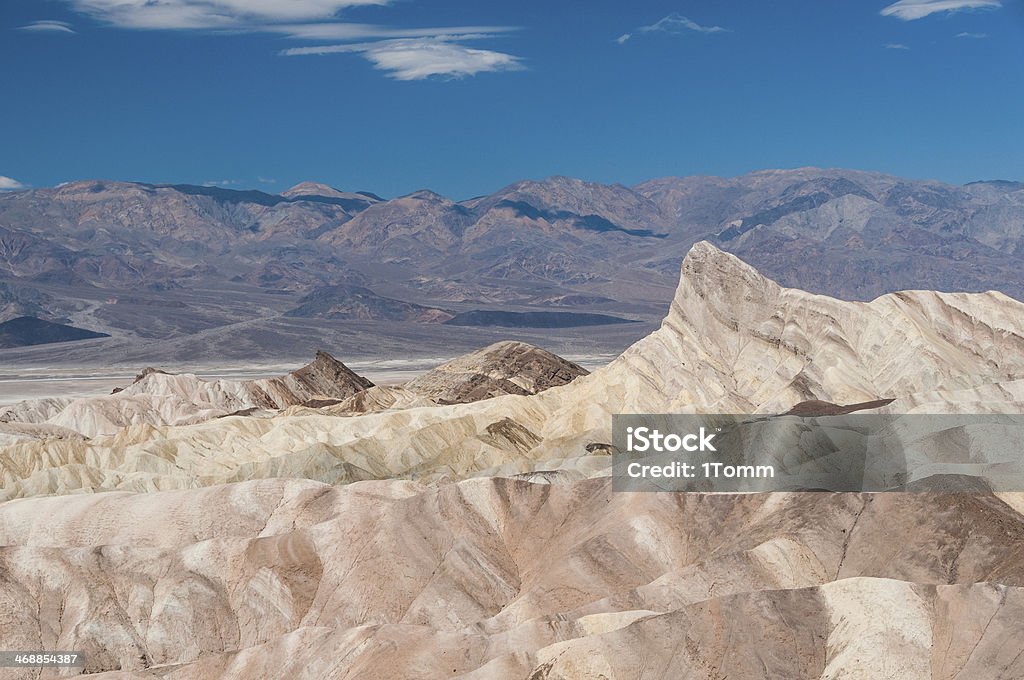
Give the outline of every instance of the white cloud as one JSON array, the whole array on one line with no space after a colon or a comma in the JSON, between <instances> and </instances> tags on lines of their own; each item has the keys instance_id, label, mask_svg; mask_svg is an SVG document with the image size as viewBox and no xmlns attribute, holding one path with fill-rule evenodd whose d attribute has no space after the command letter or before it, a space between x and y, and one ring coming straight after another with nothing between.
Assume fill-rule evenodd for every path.
<instances>
[{"instance_id":1,"label":"white cloud","mask_svg":"<svg viewBox=\"0 0 1024 680\"><path fill-rule=\"evenodd\" d=\"M463 26L420 28L398 28L341 21L337 17L343 9L364 5L390 5L395 0L67 0L75 10L119 28L151 30L198 30L280 34L294 40L340 41L344 44L284 49L279 54L286 56L339 53L358 53L393 78L400 80L417 80L435 76L460 78L488 71L507 71L523 69L519 57L496 51L468 47L458 42L493 38L497 34L517 29L505 26Z\"/></svg>"},{"instance_id":2,"label":"white cloud","mask_svg":"<svg viewBox=\"0 0 1024 680\"><path fill-rule=\"evenodd\" d=\"M476 33L496 33L513 29L497 26L476 26L398 29L375 25L336 21L340 10L362 5L388 5L393 0L68 0L76 10L118 27L132 29L205 29L279 33L295 39L322 40L355 40L409 38Z\"/></svg>"},{"instance_id":3,"label":"white cloud","mask_svg":"<svg viewBox=\"0 0 1024 680\"><path fill-rule=\"evenodd\" d=\"M465 26L395 29L376 25L332 22L328 23L296 24L283 24L265 28L264 30L282 33L292 38L310 40L338 40L342 41L376 39L383 39L456 37L464 39L472 39L480 37L489 37L493 34L517 30L513 27L495 26Z\"/></svg>"},{"instance_id":4,"label":"white cloud","mask_svg":"<svg viewBox=\"0 0 1024 680\"><path fill-rule=\"evenodd\" d=\"M225 180L212 180L204 182L202 186L213 187L215 186L220 187L224 187L235 186L241 184L240 180L227 179Z\"/></svg>"},{"instance_id":5,"label":"white cloud","mask_svg":"<svg viewBox=\"0 0 1024 680\"><path fill-rule=\"evenodd\" d=\"M245 28L253 24L331 20L343 9L356 6L389 4L390 0L68 0L76 10L119 27L135 29L218 29Z\"/></svg>"},{"instance_id":6,"label":"white cloud","mask_svg":"<svg viewBox=\"0 0 1024 680\"><path fill-rule=\"evenodd\" d=\"M51 20L39 20L20 27L20 30L36 32L62 33L71 34L76 33L67 22Z\"/></svg>"},{"instance_id":7,"label":"white cloud","mask_svg":"<svg viewBox=\"0 0 1024 680\"><path fill-rule=\"evenodd\" d=\"M880 10L883 16L893 16L906 21L918 20L936 13L945 12L953 12L965 10L997 9L1002 7L1002 0L901 0Z\"/></svg>"},{"instance_id":8,"label":"white cloud","mask_svg":"<svg viewBox=\"0 0 1024 680\"><path fill-rule=\"evenodd\" d=\"M719 26L704 26L678 13L671 13L653 24L639 27L632 32L623 34L615 41L622 45L638 33L662 32L674 34L680 34L688 31L709 34L728 32L730 30Z\"/></svg>"},{"instance_id":9,"label":"white cloud","mask_svg":"<svg viewBox=\"0 0 1024 680\"><path fill-rule=\"evenodd\" d=\"M0 175L0 191L15 191L28 188L27 186L20 182L10 177Z\"/></svg>"},{"instance_id":10,"label":"white cloud","mask_svg":"<svg viewBox=\"0 0 1024 680\"><path fill-rule=\"evenodd\" d=\"M954 36L958 38L975 39L985 39L989 37L989 35L985 33L962 32Z\"/></svg>"},{"instance_id":11,"label":"white cloud","mask_svg":"<svg viewBox=\"0 0 1024 680\"><path fill-rule=\"evenodd\" d=\"M463 36L440 36L428 38L386 40L374 42L286 49L281 54L288 56L340 53L360 53L379 70L387 71L389 76L397 80L420 80L436 76L451 78L461 78L487 72L520 70L524 68L519 57L500 52L473 48L449 42L454 37L465 39L489 37L485 35L467 35Z\"/></svg>"},{"instance_id":12,"label":"white cloud","mask_svg":"<svg viewBox=\"0 0 1024 680\"><path fill-rule=\"evenodd\" d=\"M451 43L456 41L477 40L497 37L486 33L471 33L437 34L433 32L421 38L380 40L376 41L302 47L284 49L279 54L283 56L297 56L348 53L362 53L367 52L375 46L432 43Z\"/></svg>"},{"instance_id":13,"label":"white cloud","mask_svg":"<svg viewBox=\"0 0 1024 680\"><path fill-rule=\"evenodd\" d=\"M264 184L278 184L276 179L260 176L257 178L259 183Z\"/></svg>"},{"instance_id":14,"label":"white cloud","mask_svg":"<svg viewBox=\"0 0 1024 680\"><path fill-rule=\"evenodd\" d=\"M889 43L883 46L887 49L898 50L910 50L911 48L905 44L899 43Z\"/></svg>"},{"instance_id":15,"label":"white cloud","mask_svg":"<svg viewBox=\"0 0 1024 680\"><path fill-rule=\"evenodd\" d=\"M519 70L523 68L518 57L499 52L466 47L461 45L427 40L408 40L376 43L363 53L378 69L389 71L391 77L400 80L416 80L438 75L457 78L474 75L481 72Z\"/></svg>"}]
</instances>

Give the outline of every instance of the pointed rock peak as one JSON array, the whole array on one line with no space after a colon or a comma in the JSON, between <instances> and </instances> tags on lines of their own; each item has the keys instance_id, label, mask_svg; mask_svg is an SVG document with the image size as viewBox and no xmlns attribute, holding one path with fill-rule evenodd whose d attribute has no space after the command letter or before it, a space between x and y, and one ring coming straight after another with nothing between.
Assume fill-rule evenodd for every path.
<instances>
[{"instance_id":1,"label":"pointed rock peak","mask_svg":"<svg viewBox=\"0 0 1024 680\"><path fill-rule=\"evenodd\" d=\"M700 241L693 245L683 260L680 283L688 282L701 287L713 286L734 288L739 285L761 288L767 285L779 288L777 284L760 274L756 269L739 258L716 247L707 241Z\"/></svg>"},{"instance_id":2,"label":"pointed rock peak","mask_svg":"<svg viewBox=\"0 0 1024 680\"><path fill-rule=\"evenodd\" d=\"M511 394L526 395L536 394L550 388L566 384L589 372L576 364L543 349L527 343L515 341L501 341L454 359L424 374L406 385L406 389L444 404L473 402L496 396Z\"/></svg>"},{"instance_id":3,"label":"pointed rock peak","mask_svg":"<svg viewBox=\"0 0 1024 680\"><path fill-rule=\"evenodd\" d=\"M317 350L314 359L302 369L297 370L310 369L326 369L338 371L347 371L351 372L345 364L326 351L322 350Z\"/></svg>"},{"instance_id":4,"label":"pointed rock peak","mask_svg":"<svg viewBox=\"0 0 1024 680\"><path fill-rule=\"evenodd\" d=\"M308 182L302 182L281 193L281 195L290 198L305 196L318 196L332 198L341 198L361 200L374 203L375 199L365 194L360 194L343 191L325 184L306 181Z\"/></svg>"},{"instance_id":5,"label":"pointed rock peak","mask_svg":"<svg viewBox=\"0 0 1024 680\"><path fill-rule=\"evenodd\" d=\"M598 186L597 184L577 178L561 175L555 175L546 178L539 183L551 186L566 187L577 187Z\"/></svg>"},{"instance_id":6,"label":"pointed rock peak","mask_svg":"<svg viewBox=\"0 0 1024 680\"><path fill-rule=\"evenodd\" d=\"M320 363L343 364L329 353L321 349L318 349L315 354L314 360L312 363Z\"/></svg>"},{"instance_id":7,"label":"pointed rock peak","mask_svg":"<svg viewBox=\"0 0 1024 680\"><path fill-rule=\"evenodd\" d=\"M699 262L710 261L733 262L743 267L752 268L734 255L720 249L708 241L702 240L693 244L685 257L684 261Z\"/></svg>"},{"instance_id":8,"label":"pointed rock peak","mask_svg":"<svg viewBox=\"0 0 1024 680\"><path fill-rule=\"evenodd\" d=\"M338 193L338 190L326 184L308 181L304 181L299 183L282 193L285 195L291 194L298 195L302 194L323 195L330 195L333 193Z\"/></svg>"},{"instance_id":9,"label":"pointed rock peak","mask_svg":"<svg viewBox=\"0 0 1024 680\"><path fill-rule=\"evenodd\" d=\"M354 372L326 351L318 350L313 361L307 365L293 372L289 375L303 384L315 394L338 398L344 398L354 393L373 386L372 382Z\"/></svg>"},{"instance_id":10,"label":"pointed rock peak","mask_svg":"<svg viewBox=\"0 0 1024 680\"><path fill-rule=\"evenodd\" d=\"M701 241L694 245L683 260L679 284L674 300L675 306L684 308L699 301L700 305L719 309L722 314L731 318L762 313L772 304L782 290L781 286L762 275L755 269L735 256L718 249L709 242Z\"/></svg>"},{"instance_id":11,"label":"pointed rock peak","mask_svg":"<svg viewBox=\"0 0 1024 680\"><path fill-rule=\"evenodd\" d=\"M404 199L411 199L427 201L444 202L448 202L448 199L437 193L428 189L421 189L400 197Z\"/></svg>"},{"instance_id":12,"label":"pointed rock peak","mask_svg":"<svg viewBox=\"0 0 1024 680\"><path fill-rule=\"evenodd\" d=\"M164 370L151 366L143 368L141 372L135 376L132 384L138 383L150 375L155 374L168 374L168 372Z\"/></svg>"}]
</instances>

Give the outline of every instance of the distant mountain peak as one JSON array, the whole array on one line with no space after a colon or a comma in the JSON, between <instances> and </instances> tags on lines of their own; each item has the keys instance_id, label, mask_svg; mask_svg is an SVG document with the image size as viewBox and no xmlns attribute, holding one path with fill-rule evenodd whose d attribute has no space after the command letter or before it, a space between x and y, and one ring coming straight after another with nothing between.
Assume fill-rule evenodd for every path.
<instances>
[{"instance_id":1,"label":"distant mountain peak","mask_svg":"<svg viewBox=\"0 0 1024 680\"><path fill-rule=\"evenodd\" d=\"M54 193L60 196L70 197L75 196L105 197L115 193L119 193L145 191L151 187L142 183L132 182L126 182L98 179L79 180L62 183L52 188L42 188L37 191Z\"/></svg>"},{"instance_id":2,"label":"distant mountain peak","mask_svg":"<svg viewBox=\"0 0 1024 680\"><path fill-rule=\"evenodd\" d=\"M420 189L400 197L402 199L410 199L445 202L449 202L451 200L429 189Z\"/></svg>"},{"instance_id":3,"label":"distant mountain peak","mask_svg":"<svg viewBox=\"0 0 1024 680\"><path fill-rule=\"evenodd\" d=\"M372 194L361 192L349 192L338 189L322 183L307 181L303 181L280 194L285 197L292 198L306 196L317 196L342 199L361 200L371 202L375 202L381 200Z\"/></svg>"}]
</instances>

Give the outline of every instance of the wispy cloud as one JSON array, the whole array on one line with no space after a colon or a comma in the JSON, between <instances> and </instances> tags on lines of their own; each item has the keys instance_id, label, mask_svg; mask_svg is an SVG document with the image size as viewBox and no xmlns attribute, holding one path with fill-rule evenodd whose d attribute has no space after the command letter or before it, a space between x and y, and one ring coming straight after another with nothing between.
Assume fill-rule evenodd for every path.
<instances>
[{"instance_id":1,"label":"wispy cloud","mask_svg":"<svg viewBox=\"0 0 1024 680\"><path fill-rule=\"evenodd\" d=\"M708 34L727 32L730 30L719 26L704 26L678 13L673 13L664 17L653 24L639 27L628 33L621 35L615 41L622 45L637 34L656 32L661 32L673 34L679 34L687 32L694 32Z\"/></svg>"},{"instance_id":2,"label":"wispy cloud","mask_svg":"<svg viewBox=\"0 0 1024 680\"><path fill-rule=\"evenodd\" d=\"M461 78L483 72L520 70L524 67L519 57L502 52L466 46L462 42L487 39L517 29L506 26L464 26L396 28L342 21L338 16L343 10L364 5L391 5L393 0L65 0L80 12L113 26L126 29L155 30L196 30L278 34L294 40L335 41L339 44L284 49L279 53L284 56L343 53L357 53L396 80L420 80L432 77Z\"/></svg>"},{"instance_id":3,"label":"wispy cloud","mask_svg":"<svg viewBox=\"0 0 1024 680\"><path fill-rule=\"evenodd\" d=\"M448 41L452 37L440 36L428 38L385 40L375 42L292 48L282 52L284 56L319 55L337 53L359 53L372 63L376 69L387 71L389 76L397 80L421 80L436 76L456 79L487 72L522 70L524 66L519 58L505 53L468 47ZM459 36L462 40L489 36Z\"/></svg>"},{"instance_id":4,"label":"wispy cloud","mask_svg":"<svg viewBox=\"0 0 1024 680\"><path fill-rule=\"evenodd\" d=\"M989 37L989 35L985 33L961 32L955 36L956 38L969 39L985 39Z\"/></svg>"},{"instance_id":5,"label":"wispy cloud","mask_svg":"<svg viewBox=\"0 0 1024 680\"><path fill-rule=\"evenodd\" d=\"M278 184L276 179L260 176L257 178L259 183L264 184Z\"/></svg>"},{"instance_id":6,"label":"wispy cloud","mask_svg":"<svg viewBox=\"0 0 1024 680\"><path fill-rule=\"evenodd\" d=\"M216 186L219 187L223 187L236 186L241 184L241 180L228 179L223 180L210 180L203 183L203 186L212 187Z\"/></svg>"},{"instance_id":7,"label":"wispy cloud","mask_svg":"<svg viewBox=\"0 0 1024 680\"><path fill-rule=\"evenodd\" d=\"M910 46L900 43L889 43L883 46L885 49L896 50L911 50Z\"/></svg>"},{"instance_id":8,"label":"wispy cloud","mask_svg":"<svg viewBox=\"0 0 1024 680\"><path fill-rule=\"evenodd\" d=\"M26 185L10 177L0 175L0 192L7 191L14 191L27 188Z\"/></svg>"},{"instance_id":9,"label":"wispy cloud","mask_svg":"<svg viewBox=\"0 0 1024 680\"><path fill-rule=\"evenodd\" d=\"M1003 6L1001 0L900 0L880 10L883 16L893 16L906 21L918 20L937 13L962 11L967 10L986 10L997 9Z\"/></svg>"},{"instance_id":10,"label":"wispy cloud","mask_svg":"<svg viewBox=\"0 0 1024 680\"><path fill-rule=\"evenodd\" d=\"M66 0L77 10L100 20L122 28L139 29L217 29L248 28L255 24L332 20L343 10L357 6L389 4L389 0Z\"/></svg>"},{"instance_id":11,"label":"wispy cloud","mask_svg":"<svg viewBox=\"0 0 1024 680\"><path fill-rule=\"evenodd\" d=\"M38 32L74 34L76 33L67 22L52 20L39 20L20 27L19 30Z\"/></svg>"},{"instance_id":12,"label":"wispy cloud","mask_svg":"<svg viewBox=\"0 0 1024 680\"><path fill-rule=\"evenodd\" d=\"M265 30L284 34L293 39L312 40L358 41L372 39L437 38L451 38L472 39L482 37L492 37L496 34L514 31L515 27L501 26L460 26L413 28L391 28L378 25L330 22L331 23L283 24L266 27Z\"/></svg>"}]
</instances>

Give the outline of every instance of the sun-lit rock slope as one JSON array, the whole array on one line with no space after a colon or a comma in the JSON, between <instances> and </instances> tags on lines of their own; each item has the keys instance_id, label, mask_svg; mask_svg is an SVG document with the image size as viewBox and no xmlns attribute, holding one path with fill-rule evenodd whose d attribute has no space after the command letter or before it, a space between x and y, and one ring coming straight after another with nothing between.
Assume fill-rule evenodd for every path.
<instances>
[{"instance_id":1,"label":"sun-lit rock slope","mask_svg":"<svg viewBox=\"0 0 1024 680\"><path fill-rule=\"evenodd\" d=\"M306 480L264 480L185 491L24 499L0 505L2 627L5 643L17 648L81 649L89 659L87 670L104 678L245 679L256 678L433 680L440 677L545 679L636 678L1019 678L1024 672L1019 643L1024 624L1024 518L996 498L926 494L803 494L699 495L612 493L607 478L554 485L491 477L432 487L405 481L362 482L337 488Z\"/></svg>"}]
</instances>

